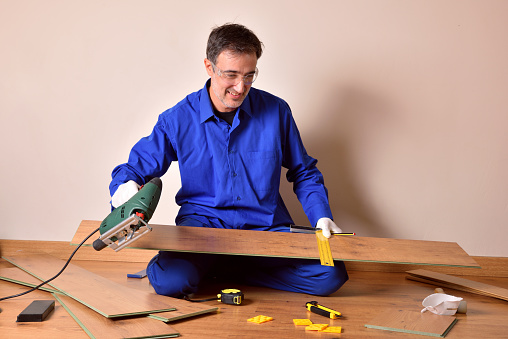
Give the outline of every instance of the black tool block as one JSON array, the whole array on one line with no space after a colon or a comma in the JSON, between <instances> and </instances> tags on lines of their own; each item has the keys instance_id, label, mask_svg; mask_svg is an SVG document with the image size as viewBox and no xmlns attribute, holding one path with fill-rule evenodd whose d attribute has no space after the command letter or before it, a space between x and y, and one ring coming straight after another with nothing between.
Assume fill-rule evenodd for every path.
<instances>
[{"instance_id":1,"label":"black tool block","mask_svg":"<svg viewBox=\"0 0 508 339\"><path fill-rule=\"evenodd\" d=\"M20 313L17 317L17 322L41 322L53 311L55 304L55 300L35 300Z\"/></svg>"}]
</instances>

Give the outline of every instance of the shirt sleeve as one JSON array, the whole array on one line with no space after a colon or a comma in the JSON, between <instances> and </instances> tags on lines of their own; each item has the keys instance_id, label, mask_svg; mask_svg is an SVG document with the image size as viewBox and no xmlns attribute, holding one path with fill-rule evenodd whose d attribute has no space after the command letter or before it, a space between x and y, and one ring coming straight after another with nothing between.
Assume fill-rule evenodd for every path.
<instances>
[{"instance_id":1,"label":"shirt sleeve","mask_svg":"<svg viewBox=\"0 0 508 339\"><path fill-rule=\"evenodd\" d=\"M168 169L172 161L176 161L177 157L168 135L168 126L160 116L153 130L149 136L143 138L136 143L131 150L129 155L128 162L115 167L112 173L112 180L109 187L111 197L115 193L119 185L132 180L136 182L140 185L144 184L154 177L161 177Z\"/></svg>"},{"instance_id":2,"label":"shirt sleeve","mask_svg":"<svg viewBox=\"0 0 508 339\"><path fill-rule=\"evenodd\" d=\"M304 146L296 124L290 110L289 106L285 102L285 107L281 107L287 111L284 123L285 129L283 147L283 166L288 169L286 176L288 181L293 183L293 189L307 216L312 225L315 226L318 220L323 217L327 217L333 220L328 198L328 191L324 184L324 179L322 174L316 166L317 160L308 155Z\"/></svg>"}]
</instances>

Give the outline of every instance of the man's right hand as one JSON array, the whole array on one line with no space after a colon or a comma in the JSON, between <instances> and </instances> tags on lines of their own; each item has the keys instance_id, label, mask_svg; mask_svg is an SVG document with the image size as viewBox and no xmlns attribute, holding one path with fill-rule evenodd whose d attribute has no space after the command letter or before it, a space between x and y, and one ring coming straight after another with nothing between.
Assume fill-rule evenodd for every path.
<instances>
[{"instance_id":1,"label":"man's right hand","mask_svg":"<svg viewBox=\"0 0 508 339\"><path fill-rule=\"evenodd\" d=\"M111 202L113 207L116 208L120 206L126 202L139 191L140 187L135 181L131 180L121 185L120 185L112 197L112 198Z\"/></svg>"}]
</instances>

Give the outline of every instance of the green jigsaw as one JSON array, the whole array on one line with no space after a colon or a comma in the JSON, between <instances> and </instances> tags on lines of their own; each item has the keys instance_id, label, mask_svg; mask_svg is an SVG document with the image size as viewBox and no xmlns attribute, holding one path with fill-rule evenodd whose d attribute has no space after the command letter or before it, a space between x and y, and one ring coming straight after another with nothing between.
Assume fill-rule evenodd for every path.
<instances>
[{"instance_id":1,"label":"green jigsaw","mask_svg":"<svg viewBox=\"0 0 508 339\"><path fill-rule=\"evenodd\" d=\"M162 189L162 182L160 178L154 178L141 187L139 191L126 202L111 212L102 222L99 228L101 236L92 243L95 250L99 251L108 246L117 252L152 230L148 223L152 216L159 201Z\"/></svg>"}]
</instances>

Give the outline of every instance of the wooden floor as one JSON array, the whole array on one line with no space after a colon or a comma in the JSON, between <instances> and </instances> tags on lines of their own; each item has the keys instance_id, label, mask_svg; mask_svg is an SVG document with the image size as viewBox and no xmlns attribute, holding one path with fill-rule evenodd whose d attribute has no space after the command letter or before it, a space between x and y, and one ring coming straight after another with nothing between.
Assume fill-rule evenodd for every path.
<instances>
[{"instance_id":1,"label":"wooden floor","mask_svg":"<svg viewBox=\"0 0 508 339\"><path fill-rule=\"evenodd\" d=\"M350 279L342 289L328 297L318 297L249 286L238 286L212 285L195 298L211 297L223 288L239 288L245 293L245 302L240 306L225 305L214 301L206 302L210 305L219 305L220 312L174 322L170 324L184 338L390 338L418 338L423 336L370 329L364 326L378 314L398 310L420 310L422 300L434 291L436 287L405 279L405 273L350 271ZM25 296L0 302L0 338L88 338L86 334L58 303L53 313L43 323L16 323L16 316L34 299L50 299L51 295L42 291L36 291ZM458 321L445 338L508 338L508 302L488 297L452 290L445 290L447 293L464 298L468 305L468 314L458 314ZM76 260L72 263L127 286L146 289L150 287L147 279L127 279L126 274L136 272L144 268L144 263L81 261ZM338 334L310 332L293 324L292 319L309 318L315 323L325 323L331 326L342 326L344 333ZM326 306L342 312L344 316L341 320L331 320L306 311L304 303L315 300ZM0 280L0 297L21 292L27 288ZM473 277L466 278L508 288L508 278ZM246 320L257 315L273 316L273 321L261 324L250 323ZM11 267L10 263L0 259L0 267Z\"/></svg>"}]
</instances>

